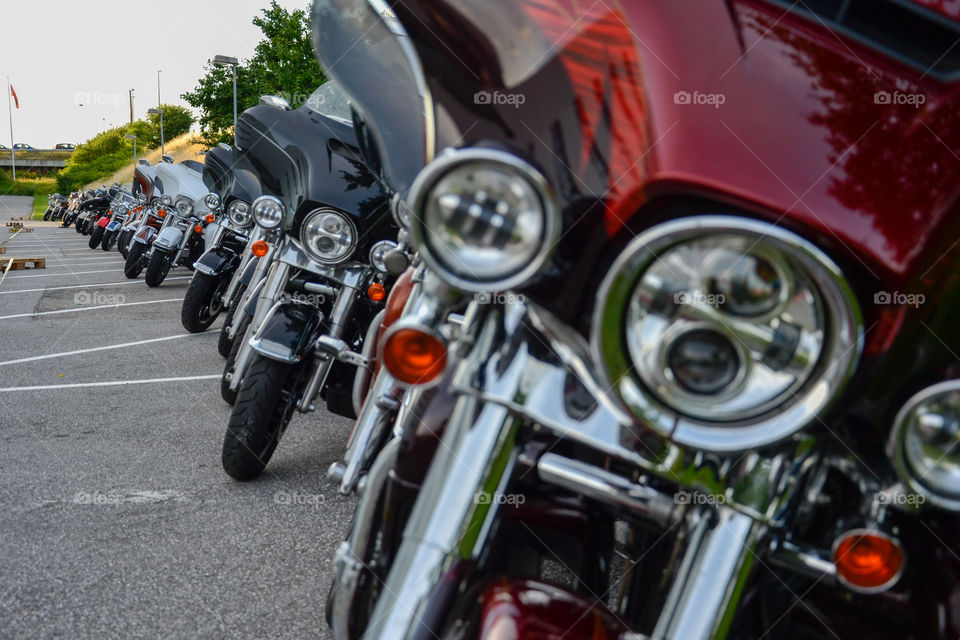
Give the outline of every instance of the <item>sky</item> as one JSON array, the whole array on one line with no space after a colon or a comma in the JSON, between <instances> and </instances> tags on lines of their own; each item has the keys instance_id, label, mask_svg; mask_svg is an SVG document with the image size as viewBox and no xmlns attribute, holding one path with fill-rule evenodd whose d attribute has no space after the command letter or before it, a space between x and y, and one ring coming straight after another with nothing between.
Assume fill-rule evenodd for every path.
<instances>
[{"instance_id":1,"label":"sky","mask_svg":"<svg viewBox=\"0 0 960 640\"><path fill-rule=\"evenodd\" d=\"M57 143L80 143L109 127L129 122L129 90L134 89L134 118L145 118L147 109L156 106L158 69L162 102L189 106L179 96L195 87L206 62L217 54L249 59L262 33L250 22L270 0L0 0L0 91L4 93L0 108L0 144L11 146L6 96L6 76L19 97L20 109L13 108L14 142L50 149ZM309 0L277 0L286 9L306 8Z\"/></svg>"}]
</instances>

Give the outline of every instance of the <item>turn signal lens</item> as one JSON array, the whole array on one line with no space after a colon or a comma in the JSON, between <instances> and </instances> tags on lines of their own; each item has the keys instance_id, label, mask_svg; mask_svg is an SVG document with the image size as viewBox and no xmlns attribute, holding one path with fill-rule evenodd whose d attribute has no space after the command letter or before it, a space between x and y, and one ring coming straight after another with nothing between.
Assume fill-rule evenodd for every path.
<instances>
[{"instance_id":1,"label":"turn signal lens","mask_svg":"<svg viewBox=\"0 0 960 640\"><path fill-rule=\"evenodd\" d=\"M369 286L367 293L370 300L377 302L384 300L386 296L386 292L385 288L382 284L374 283Z\"/></svg>"},{"instance_id":2,"label":"turn signal lens","mask_svg":"<svg viewBox=\"0 0 960 640\"><path fill-rule=\"evenodd\" d=\"M165 217L166 213L165 209L159 209L157 213L158 217L163 218Z\"/></svg>"},{"instance_id":3,"label":"turn signal lens","mask_svg":"<svg viewBox=\"0 0 960 640\"><path fill-rule=\"evenodd\" d=\"M195 225L194 230L195 233L202 233L203 229L203 226L198 224L199 225Z\"/></svg>"},{"instance_id":4,"label":"turn signal lens","mask_svg":"<svg viewBox=\"0 0 960 640\"><path fill-rule=\"evenodd\" d=\"M211 224L215 221L215 217L214 214L207 214L205 218L205 220L207 224Z\"/></svg>"},{"instance_id":5,"label":"turn signal lens","mask_svg":"<svg viewBox=\"0 0 960 640\"><path fill-rule=\"evenodd\" d=\"M261 240L257 240L252 244L251 249L254 256L258 257L262 257L266 255L269 249L269 245L265 241Z\"/></svg>"},{"instance_id":6,"label":"turn signal lens","mask_svg":"<svg viewBox=\"0 0 960 640\"><path fill-rule=\"evenodd\" d=\"M388 337L384 346L383 361L389 372L400 382L412 385L425 384L434 380L443 372L446 365L446 345L432 334L416 329L398 329Z\"/></svg>"},{"instance_id":7,"label":"turn signal lens","mask_svg":"<svg viewBox=\"0 0 960 640\"><path fill-rule=\"evenodd\" d=\"M904 563L904 553L898 541L880 532L860 529L846 532L834 542L833 559L840 581L849 588L860 593L874 593L884 591L895 585L901 575Z\"/></svg>"}]
</instances>

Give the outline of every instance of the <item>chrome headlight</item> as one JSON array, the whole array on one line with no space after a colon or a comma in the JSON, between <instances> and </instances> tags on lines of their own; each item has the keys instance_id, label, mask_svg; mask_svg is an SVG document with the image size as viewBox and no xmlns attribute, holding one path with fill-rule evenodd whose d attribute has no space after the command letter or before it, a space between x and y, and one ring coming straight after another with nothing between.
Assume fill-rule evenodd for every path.
<instances>
[{"instance_id":1,"label":"chrome headlight","mask_svg":"<svg viewBox=\"0 0 960 640\"><path fill-rule=\"evenodd\" d=\"M173 205L173 201L170 195L165 194L160 196L159 200L161 205L166 206L164 207L169 207Z\"/></svg>"},{"instance_id":2,"label":"chrome headlight","mask_svg":"<svg viewBox=\"0 0 960 640\"><path fill-rule=\"evenodd\" d=\"M193 200L186 196L179 196L175 202L174 207L178 216L185 218L193 214L195 204Z\"/></svg>"},{"instance_id":3,"label":"chrome headlight","mask_svg":"<svg viewBox=\"0 0 960 640\"><path fill-rule=\"evenodd\" d=\"M212 212L217 212L220 208L221 204L221 200L218 194L212 192L204 196L204 203L208 210Z\"/></svg>"},{"instance_id":4,"label":"chrome headlight","mask_svg":"<svg viewBox=\"0 0 960 640\"><path fill-rule=\"evenodd\" d=\"M300 238L304 248L311 257L319 262L326 264L334 264L342 262L350 257L356 246L358 235L355 225L346 215L331 209L319 209L307 215L302 223Z\"/></svg>"},{"instance_id":5,"label":"chrome headlight","mask_svg":"<svg viewBox=\"0 0 960 640\"><path fill-rule=\"evenodd\" d=\"M254 219L258 225L265 229L273 229L279 227L283 220L285 212L285 207L279 199L273 196L261 196L254 201L252 208L252 214Z\"/></svg>"},{"instance_id":6,"label":"chrome headlight","mask_svg":"<svg viewBox=\"0 0 960 640\"><path fill-rule=\"evenodd\" d=\"M397 249L398 245L395 241L383 240L374 244L371 248L369 254L369 261L372 266L382 273L388 273L391 272L385 262L386 255L392 250Z\"/></svg>"},{"instance_id":7,"label":"chrome headlight","mask_svg":"<svg viewBox=\"0 0 960 640\"><path fill-rule=\"evenodd\" d=\"M231 223L241 228L246 228L253 225L254 221L251 212L251 207L247 202L240 200L235 200L228 206L227 213Z\"/></svg>"},{"instance_id":8,"label":"chrome headlight","mask_svg":"<svg viewBox=\"0 0 960 640\"><path fill-rule=\"evenodd\" d=\"M829 405L854 371L862 348L862 323L858 303L837 266L821 251L798 236L772 225L737 217L703 216L663 223L636 237L614 264L601 286L593 320L592 349L610 385L634 414L660 434L686 446L717 452L738 451L774 443L802 429Z\"/></svg>"},{"instance_id":9,"label":"chrome headlight","mask_svg":"<svg viewBox=\"0 0 960 640\"><path fill-rule=\"evenodd\" d=\"M901 480L914 492L937 506L955 511L960 510L960 380L951 380L931 386L910 398L896 417L888 449Z\"/></svg>"},{"instance_id":10,"label":"chrome headlight","mask_svg":"<svg viewBox=\"0 0 960 640\"><path fill-rule=\"evenodd\" d=\"M524 284L544 265L559 235L559 217L549 185L537 170L514 155L501 151L485 149L466 149L447 152L422 171L411 190L412 215L411 226L414 238L425 260L440 276L451 284L466 291L484 291L510 289Z\"/></svg>"}]
</instances>

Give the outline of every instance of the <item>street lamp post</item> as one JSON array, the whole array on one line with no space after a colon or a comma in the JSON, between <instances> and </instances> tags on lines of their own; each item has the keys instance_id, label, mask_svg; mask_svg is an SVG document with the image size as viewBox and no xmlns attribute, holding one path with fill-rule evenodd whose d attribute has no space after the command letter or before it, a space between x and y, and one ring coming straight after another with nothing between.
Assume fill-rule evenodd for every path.
<instances>
[{"instance_id":1,"label":"street lamp post","mask_svg":"<svg viewBox=\"0 0 960 640\"><path fill-rule=\"evenodd\" d=\"M138 159L137 152L137 136L134 134L127 134L123 137L133 140L134 158L134 164L136 165Z\"/></svg>"},{"instance_id":2,"label":"street lamp post","mask_svg":"<svg viewBox=\"0 0 960 640\"><path fill-rule=\"evenodd\" d=\"M164 130L163 117L163 113L162 109L158 108L152 108L148 110L148 114L158 114L160 117L160 123L161 145L161 157L165 155Z\"/></svg>"},{"instance_id":3,"label":"street lamp post","mask_svg":"<svg viewBox=\"0 0 960 640\"><path fill-rule=\"evenodd\" d=\"M234 141L234 146L237 147L237 128L238 114L237 79L238 58L221 55L216 55L213 60L214 64L220 66L229 64L232 68L233 90L233 107Z\"/></svg>"}]
</instances>

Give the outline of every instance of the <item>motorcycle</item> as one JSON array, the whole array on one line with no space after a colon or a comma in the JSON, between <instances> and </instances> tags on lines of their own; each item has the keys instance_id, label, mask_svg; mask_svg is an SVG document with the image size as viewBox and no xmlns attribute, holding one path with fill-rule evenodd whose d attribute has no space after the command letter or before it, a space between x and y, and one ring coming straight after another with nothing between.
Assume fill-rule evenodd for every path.
<instances>
[{"instance_id":1,"label":"motorcycle","mask_svg":"<svg viewBox=\"0 0 960 640\"><path fill-rule=\"evenodd\" d=\"M139 277L148 262L148 258L153 242L164 227L169 217L168 212L172 209L173 203L172 197L168 193L153 198L149 206L145 208L142 216L137 222L129 241L124 267L124 276L129 279L135 279Z\"/></svg>"},{"instance_id":2,"label":"motorcycle","mask_svg":"<svg viewBox=\"0 0 960 640\"><path fill-rule=\"evenodd\" d=\"M960 145L957 96L932 52L932 66L914 60L950 23L909 1L882 5L919 29L912 46L900 46L898 20L845 26L871 60L870 72L826 24L842 15L775 2L701 2L695 15L680 3L625 1L569 13L561 3L447 0L318 0L313 4L315 41L321 66L350 94L361 150L372 170L395 195L426 271L414 307L383 333L382 367L429 399L399 423L370 466L350 533L338 552L327 614L335 638L654 638L672 640L739 638L953 638L960 632L960 560L945 542L960 537L956 424L960 423L959 338L953 330L960 166L951 155ZM799 198L777 175L796 175L806 190ZM913 104L888 97L915 87ZM453 332L439 324L461 310ZM929 96L927 110L916 110L919 95ZM642 43L663 43L652 56Z\"/></svg>"},{"instance_id":3,"label":"motorcycle","mask_svg":"<svg viewBox=\"0 0 960 640\"><path fill-rule=\"evenodd\" d=\"M258 197L250 211L261 231L264 253L257 262L267 273L247 295L248 307L253 306L235 355L225 366L223 395L237 394L223 443L222 466L236 480L249 480L261 474L295 412L313 412L320 397L332 413L354 417L353 382L370 364L363 354L368 328L381 309L392 279L378 256L395 245L396 230L390 217L388 203L360 158L356 135L337 84L318 88L317 99L294 111L278 98L263 98L261 106L246 110L238 125L239 147L256 170L265 191L278 194ZM328 155L311 153L316 149L327 149Z\"/></svg>"},{"instance_id":4,"label":"motorcycle","mask_svg":"<svg viewBox=\"0 0 960 640\"><path fill-rule=\"evenodd\" d=\"M60 193L55 193L48 196L48 206L44 213L43 218L44 221L49 221L54 211L57 210L65 199Z\"/></svg>"},{"instance_id":5,"label":"motorcycle","mask_svg":"<svg viewBox=\"0 0 960 640\"><path fill-rule=\"evenodd\" d=\"M135 215L128 219L118 232L117 247L122 256L126 259L132 244L133 236L145 225L147 216L145 205L158 199L162 192L162 184L156 177L156 168L147 161L142 159L135 168L133 190L140 205Z\"/></svg>"},{"instance_id":6,"label":"motorcycle","mask_svg":"<svg viewBox=\"0 0 960 640\"><path fill-rule=\"evenodd\" d=\"M109 188L104 187L96 191L93 197L87 200L80 209L76 224L77 231L83 235L91 235L94 230L94 225L97 220L109 211L110 204L120 191L120 187L116 185Z\"/></svg>"},{"instance_id":7,"label":"motorcycle","mask_svg":"<svg viewBox=\"0 0 960 640\"><path fill-rule=\"evenodd\" d=\"M206 197L208 206L214 213L213 229L207 244L207 250L194 265L194 275L185 295L180 319L186 331L194 333L206 331L222 312L231 308L237 288L234 284L237 275L246 260L246 251L251 242L251 228L255 226L250 211L251 202L260 195L259 183L254 172L242 169L243 159L230 147L223 145L208 151L203 174L205 185L212 190Z\"/></svg>"},{"instance_id":8,"label":"motorcycle","mask_svg":"<svg viewBox=\"0 0 960 640\"><path fill-rule=\"evenodd\" d=\"M103 247L106 251L104 240L107 236L109 226L115 231L119 226L116 221L126 220L135 202L133 195L126 189L119 188L115 196L112 200L109 209L92 222L92 231L88 245L92 249Z\"/></svg>"}]
</instances>

